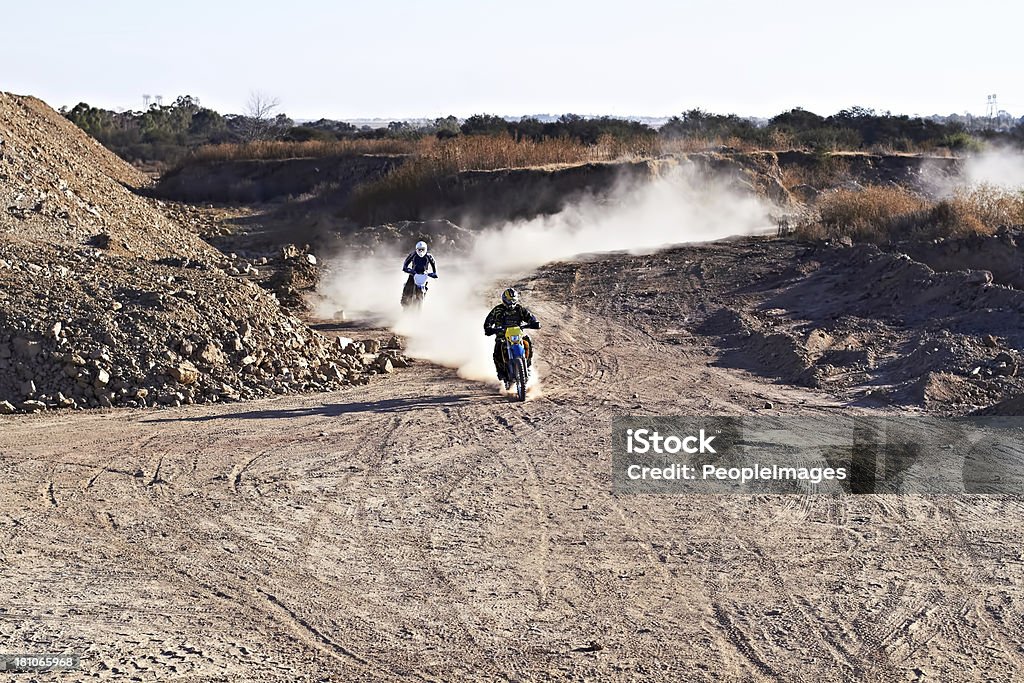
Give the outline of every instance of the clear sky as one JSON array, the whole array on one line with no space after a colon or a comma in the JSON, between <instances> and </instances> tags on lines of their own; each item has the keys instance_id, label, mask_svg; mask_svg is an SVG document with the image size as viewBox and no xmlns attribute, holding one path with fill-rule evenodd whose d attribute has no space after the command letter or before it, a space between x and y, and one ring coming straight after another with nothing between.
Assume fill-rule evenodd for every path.
<instances>
[{"instance_id":1,"label":"clear sky","mask_svg":"<svg viewBox=\"0 0 1024 683\"><path fill-rule=\"evenodd\" d=\"M375 2L185 0L102 2L36 0L4 3L0 12L0 90L36 95L56 107L84 102L108 108L142 108L142 93L163 94L165 104L184 93L223 113L242 112L250 92L258 90L280 98L283 111L293 118L433 117L438 115L563 113L664 116L696 107L715 112L767 116L798 106L826 115L853 104L905 114L985 113L985 96L996 93L1001 109L1024 115L1024 52L1020 49L1024 2L1009 0L843 0L566 1L562 0L383 0Z\"/></svg>"}]
</instances>

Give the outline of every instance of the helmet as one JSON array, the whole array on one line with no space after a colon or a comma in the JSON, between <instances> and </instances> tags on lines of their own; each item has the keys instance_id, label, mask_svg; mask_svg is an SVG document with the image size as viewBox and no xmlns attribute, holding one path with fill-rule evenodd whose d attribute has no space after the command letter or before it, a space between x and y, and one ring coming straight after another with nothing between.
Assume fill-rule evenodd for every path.
<instances>
[{"instance_id":1,"label":"helmet","mask_svg":"<svg viewBox=\"0 0 1024 683\"><path fill-rule=\"evenodd\" d=\"M519 304L519 293L513 288L508 288L502 293L501 297L502 303L508 306L513 306Z\"/></svg>"},{"instance_id":2,"label":"helmet","mask_svg":"<svg viewBox=\"0 0 1024 683\"><path fill-rule=\"evenodd\" d=\"M424 241L420 241L416 243L415 248L416 253L420 256L424 256L427 252L428 248L426 243Z\"/></svg>"}]
</instances>

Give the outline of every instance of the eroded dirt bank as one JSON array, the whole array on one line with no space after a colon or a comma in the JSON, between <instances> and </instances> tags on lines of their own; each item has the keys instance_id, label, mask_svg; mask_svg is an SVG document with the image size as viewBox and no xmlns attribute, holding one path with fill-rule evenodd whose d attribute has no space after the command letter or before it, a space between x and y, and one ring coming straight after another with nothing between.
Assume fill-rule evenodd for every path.
<instances>
[{"instance_id":1,"label":"eroded dirt bank","mask_svg":"<svg viewBox=\"0 0 1024 683\"><path fill-rule=\"evenodd\" d=\"M520 406L488 386L458 379L451 371L422 364L377 382L335 393L163 410L44 414L3 418L0 434L0 556L0 638L8 651L68 649L83 653L87 679L268 680L971 680L994 674L1009 680L1023 671L1021 501L991 497L616 497L610 494L610 417L620 414L845 414L905 411L897 386L885 403L865 403L856 382L783 383L769 366L740 367L732 355L745 346L714 325L727 314L749 326L777 319L786 338L800 319L838 335L810 315L830 299L801 304L798 273L840 276L826 253L805 255L800 244L747 242L689 247L643 257L617 256L548 267L520 284L546 325L537 335L544 395ZM899 331L897 310L876 323ZM726 294L735 302L730 314L718 312Z\"/></svg>"}]
</instances>

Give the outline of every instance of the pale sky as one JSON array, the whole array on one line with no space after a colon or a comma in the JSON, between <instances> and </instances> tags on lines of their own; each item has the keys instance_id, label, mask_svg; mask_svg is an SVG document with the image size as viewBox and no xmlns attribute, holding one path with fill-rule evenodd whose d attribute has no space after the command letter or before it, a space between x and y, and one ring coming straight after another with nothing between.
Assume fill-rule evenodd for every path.
<instances>
[{"instance_id":1,"label":"pale sky","mask_svg":"<svg viewBox=\"0 0 1024 683\"><path fill-rule=\"evenodd\" d=\"M402 118L489 113L512 115L560 113L666 116L696 107L719 113L767 116L798 106L826 115L853 105L910 114L985 113L985 96L997 93L1000 109L1024 115L1024 55L1019 48L1024 3L1007 0L842 0L724 0L664 1L456 0L352 2L290 2L190 0L99 2L3 2L0 47L0 90L36 95L55 107L85 102L101 107L142 109L142 93L163 95L165 105L184 93L223 113L242 112L250 92L258 90L280 98L283 112L294 118Z\"/></svg>"}]
</instances>

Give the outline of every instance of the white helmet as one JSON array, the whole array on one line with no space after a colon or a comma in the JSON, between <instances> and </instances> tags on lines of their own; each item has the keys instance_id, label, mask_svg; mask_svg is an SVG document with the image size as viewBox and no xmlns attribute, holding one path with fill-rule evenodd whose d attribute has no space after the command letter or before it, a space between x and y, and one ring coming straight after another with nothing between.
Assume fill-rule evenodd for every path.
<instances>
[{"instance_id":1,"label":"white helmet","mask_svg":"<svg viewBox=\"0 0 1024 683\"><path fill-rule=\"evenodd\" d=\"M418 255L422 257L427 253L428 249L427 244L423 241L418 241L415 246L415 250Z\"/></svg>"}]
</instances>

